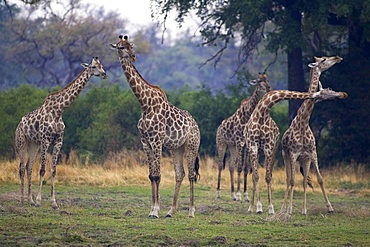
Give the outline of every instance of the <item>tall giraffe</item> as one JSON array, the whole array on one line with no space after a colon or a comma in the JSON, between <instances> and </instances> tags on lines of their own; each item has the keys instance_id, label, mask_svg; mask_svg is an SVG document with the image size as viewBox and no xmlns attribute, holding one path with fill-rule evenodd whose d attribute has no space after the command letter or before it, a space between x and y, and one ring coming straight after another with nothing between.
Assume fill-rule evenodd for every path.
<instances>
[{"instance_id":1,"label":"tall giraffe","mask_svg":"<svg viewBox=\"0 0 370 247\"><path fill-rule=\"evenodd\" d=\"M325 191L323 179L319 169L316 148L315 138L309 125L309 120L314 107L314 100L308 99L303 102L290 126L284 134L282 138L282 150L287 176L287 185L282 210L286 209L288 214L292 214L292 204L295 181L295 165L298 161L303 171L303 188L304 192L302 214L307 215L306 200L306 191L308 180L308 175L311 163L313 164L317 177L319 183L329 212L333 213L334 211ZM330 68L337 63L342 61L341 57L336 56L334 57L314 57L315 61L314 63L309 64L310 70L310 82L309 91L310 93L317 92L319 84L319 79L322 72ZM288 206L286 206L288 195L290 195L290 201Z\"/></svg>"},{"instance_id":2,"label":"tall giraffe","mask_svg":"<svg viewBox=\"0 0 370 247\"><path fill-rule=\"evenodd\" d=\"M120 41L116 44L110 44L111 48L117 50L121 66L129 84L141 107L142 112L138 124L138 128L141 135L141 141L149 163L149 178L151 182L152 190L152 204L149 217L158 218L160 208L159 201L159 186L161 178L160 167L160 162L163 146L171 151L173 158L176 183L172 206L165 217L170 217L177 211L178 203L178 195L182 181L185 175L183 163L183 157L185 156L187 160L188 170L188 176L190 183L190 198L189 217L194 217L195 208L194 203L194 185L199 175L199 162L198 151L200 143L200 133L197 123L189 113L174 106L168 101L166 95L163 90L157 86L152 85L143 78L132 63L136 61L136 57L126 35L123 40L119 35Z\"/></svg>"},{"instance_id":3,"label":"tall giraffe","mask_svg":"<svg viewBox=\"0 0 370 247\"><path fill-rule=\"evenodd\" d=\"M21 120L16 129L15 138L16 150L20 160L19 173L21 184L21 202L24 203L24 180L25 170L27 170L28 188L28 201L35 206L41 206L41 195L46 163L46 153L50 145L53 145L51 172L51 202L54 209L58 208L55 197L54 190L54 181L56 174L56 167L59 153L62 146L65 125L62 119L62 113L70 106L80 93L89 80L91 76L98 76L106 80L107 76L102 66L100 63L98 57L94 57L89 65L85 63L81 64L84 68L81 74L63 89L57 92L48 95L40 107L24 116ZM41 146L41 160L39 188L35 203L32 198L31 183L32 168L37 154Z\"/></svg>"},{"instance_id":4,"label":"tall giraffe","mask_svg":"<svg viewBox=\"0 0 370 247\"><path fill-rule=\"evenodd\" d=\"M275 160L275 156L278 144L279 130L276 124L270 116L269 112L273 105L282 100L302 99L306 99L310 98L315 99L315 102L337 98L346 98L347 94L342 92L338 93L328 89L322 89L321 91L313 93L306 93L284 90L271 91L271 92L265 94L256 107L251 116L245 128L246 142L246 147L251 163L252 169L253 189L252 196L249 208L247 213L252 213L254 207L255 195L257 195L257 212L258 214L262 213L262 205L260 201L258 165L258 157L259 153L263 153L265 157L265 164L266 172L265 179L267 184L268 194L268 214L274 214L274 208L272 202L271 187L272 173Z\"/></svg>"},{"instance_id":5,"label":"tall giraffe","mask_svg":"<svg viewBox=\"0 0 370 247\"><path fill-rule=\"evenodd\" d=\"M218 180L217 185L216 198L221 198L220 187L221 173L225 166L225 156L226 148L229 148L231 156L231 161L229 167L231 186L231 195L234 200L239 201L241 200L240 185L240 175L242 171L242 150L245 144L245 138L243 131L248 120L254 109L258 103L260 96L263 92L268 92L271 90L266 74L259 74L258 79L250 81L250 84L257 85L251 97L242 101L239 107L233 115L222 121L221 125L218 127L216 137L216 143L218 154ZM238 180L237 178L237 193L234 192L234 169L237 165ZM244 194L246 201L249 201L245 185ZM246 183L246 173L244 179Z\"/></svg>"}]
</instances>

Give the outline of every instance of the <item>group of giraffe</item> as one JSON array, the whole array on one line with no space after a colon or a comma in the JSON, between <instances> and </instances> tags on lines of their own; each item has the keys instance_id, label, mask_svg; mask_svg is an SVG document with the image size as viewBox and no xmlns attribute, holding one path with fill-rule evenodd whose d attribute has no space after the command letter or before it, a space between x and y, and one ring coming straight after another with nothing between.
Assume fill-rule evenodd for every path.
<instances>
[{"instance_id":1,"label":"group of giraffe","mask_svg":"<svg viewBox=\"0 0 370 247\"><path fill-rule=\"evenodd\" d=\"M185 173L183 163L184 156L188 167L188 177L190 184L190 196L189 217L194 217L195 210L194 201L194 184L199 177L199 160L200 132L197 123L187 111L177 108L168 101L165 92L159 87L148 83L140 74L133 64L136 60L136 56L127 36L119 35L119 43L109 44L117 52L121 66L129 84L141 107L141 115L138 124L143 149L147 156L149 165L149 177L152 189L152 202L149 217L158 218L160 209L159 200L159 187L161 178L160 163L163 146L170 151L173 158L176 182L172 205L165 217L172 217L178 209L178 195ZM15 143L17 154L20 158L19 173L21 184L21 202L24 203L24 181L26 172L28 184L28 200L31 205L41 206L41 192L46 166L46 153L50 145L53 146L51 170L51 204L54 209L58 208L54 191L54 182L58 157L62 145L65 126L62 119L62 114L74 101L93 75L106 79L107 75L97 56L93 58L90 64L81 64L85 68L80 75L60 91L48 95L40 107L24 116L16 128ZM233 164L238 164L238 180L242 169L241 162L241 151L244 145L249 146L249 154L252 161L254 188L257 194L257 210L263 212L259 200L257 163L258 149L263 148L267 157L267 149L272 154L268 157L271 180L273 154L276 150L276 145L272 145L271 140L277 141L278 133L277 126L269 116L269 109L279 101L287 99L310 99L311 103L307 103L307 109L317 101L346 97L346 93L340 93L327 89L320 89L317 93L317 86L307 93L294 92L285 90L271 91L266 75L260 75L258 80L250 82L256 85L256 89L251 99L243 101L241 106L230 119L234 116L232 123L223 122L224 128L219 127L217 143L219 154L225 153L226 145L229 146L233 159ZM35 203L32 196L31 185L32 168L39 150L41 148L41 164L39 174L39 187ZM327 58L327 62L318 60L314 66L315 71L323 71L325 66L332 67L332 58ZM294 182L294 165L286 166L290 168L288 173L291 183L287 187L286 200L289 188L292 197ZM293 164L297 156L290 148L284 157ZM293 131L293 137L285 142L290 146L297 134ZM262 90L267 92L262 99L258 102ZM253 210L254 193L249 210ZM269 211L273 213L272 204L269 200ZM238 137L234 141L230 141L236 132ZM238 185L239 196L234 199L240 198L240 186ZM231 176L234 165L230 165ZM304 157L314 159L315 155ZM225 127L234 128L231 132ZM324 193L324 188L321 181L322 188ZM221 174L220 168L219 179Z\"/></svg>"},{"instance_id":2,"label":"group of giraffe","mask_svg":"<svg viewBox=\"0 0 370 247\"><path fill-rule=\"evenodd\" d=\"M302 214L307 215L306 200L306 191L310 166L314 167L329 213L333 213L334 211L329 201L325 190L322 176L319 169L317 156L315 138L308 123L315 103L322 100L341 99L347 98L348 94L341 92L337 93L328 89L323 89L319 80L322 72L330 68L335 64L341 62L342 58L336 56L332 57L315 57L315 62L309 64L310 70L310 84L308 93L301 93L284 90L271 91L266 74L260 74L257 80L252 81L256 86L255 90L250 99L242 101L240 106L234 114L222 122L217 131L216 140L218 155L218 178L216 198L220 198L220 188L221 172L225 167L225 156L226 146L230 151L230 161L229 165L232 199L241 200L240 184L241 180L241 172L244 171L244 199L250 203L247 213L252 213L255 206L255 196L257 197L256 210L258 214L262 213L262 205L260 200L258 164L260 154L264 155L264 162L266 170L265 180L267 184L268 196L268 213L274 215L275 211L272 202L271 186L272 174L280 133L276 124L269 114L271 107L278 102L284 100L305 99L298 111L296 116L282 138L282 150L287 175L286 182L287 186L281 212L286 211L288 215L292 213L293 192L295 184L295 171L296 163L299 163L304 177L303 182L303 188L304 192ZM253 185L252 196L250 201L247 192L247 176L250 169L247 161L248 157L251 165ZM325 92L329 92L323 98L314 98L308 95ZM234 190L234 170L237 166L237 191ZM262 92L266 93L259 102L259 97ZM244 160L242 163L242 153L244 147ZM287 204L288 196L290 196L289 206Z\"/></svg>"}]
</instances>

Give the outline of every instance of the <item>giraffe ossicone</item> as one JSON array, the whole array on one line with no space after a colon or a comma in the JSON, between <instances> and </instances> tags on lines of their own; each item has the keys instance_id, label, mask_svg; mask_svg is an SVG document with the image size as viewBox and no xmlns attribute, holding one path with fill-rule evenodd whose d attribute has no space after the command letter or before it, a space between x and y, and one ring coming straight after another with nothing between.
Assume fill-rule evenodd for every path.
<instances>
[{"instance_id":1,"label":"giraffe ossicone","mask_svg":"<svg viewBox=\"0 0 370 247\"><path fill-rule=\"evenodd\" d=\"M26 114L21 120L16 129L15 138L15 144L17 155L20 159L19 172L21 187L21 202L24 202L24 179L26 171L28 183L28 200L31 205L40 206L42 200L41 195L46 165L46 153L50 145L53 145L52 160L50 176L51 180L51 195L50 200L54 209L59 208L55 198L54 187L54 182L56 174L56 167L60 150L62 146L65 126L62 118L62 114L74 101L87 83L91 76L98 76L106 80L107 76L97 56L93 58L91 64L80 64L85 68L80 75L64 88L57 92L52 93L47 96L41 106L35 110ZM31 181L32 173L32 168L39 150L41 148L41 159L39 187L35 203L32 197Z\"/></svg>"},{"instance_id":2,"label":"giraffe ossicone","mask_svg":"<svg viewBox=\"0 0 370 247\"><path fill-rule=\"evenodd\" d=\"M149 177L152 189L152 203L149 217L158 218L160 209L159 200L159 186L161 178L160 164L163 147L170 150L174 164L176 182L172 205L165 217L172 217L178 208L178 196L182 181L185 176L183 161L186 157L188 169L188 177L190 184L190 196L189 217L194 217L195 208L194 203L194 185L199 175L199 158L198 151L200 143L200 132L197 124L189 112L176 107L169 102L165 93L160 87L148 83L140 74L132 63L136 61L136 56L133 50L133 46L129 41L127 36L120 35L118 43L109 45L112 49L116 50L118 55L121 66L129 84L141 107L141 117L138 123L138 127L141 137L141 142L148 159L149 167Z\"/></svg>"}]
</instances>

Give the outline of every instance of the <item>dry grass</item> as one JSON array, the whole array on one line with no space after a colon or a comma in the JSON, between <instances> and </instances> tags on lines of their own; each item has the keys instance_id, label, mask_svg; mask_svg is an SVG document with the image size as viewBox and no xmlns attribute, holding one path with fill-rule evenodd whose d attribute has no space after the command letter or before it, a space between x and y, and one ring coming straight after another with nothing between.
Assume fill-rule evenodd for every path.
<instances>
[{"instance_id":1,"label":"dry grass","mask_svg":"<svg viewBox=\"0 0 370 247\"><path fill-rule=\"evenodd\" d=\"M73 151L67 159L63 156L61 164L57 166L56 184L96 185L103 186L140 185L149 186L148 171L145 155L141 152L136 152L122 151L121 153L109 155L104 164L87 164L88 160L81 161ZM322 174L329 193L364 193L369 196L369 187L370 175L364 165L352 165L342 166L335 168L322 170ZM201 184L212 187L216 187L217 175L217 166L215 160L211 157L206 156L201 158L200 179ZM4 161L0 163L0 167L2 171L0 174L0 182L15 183L19 183L18 172L18 159L11 161ZM161 185L174 185L174 171L171 157L165 157L162 159L161 172L162 176L161 181ZM277 168L273 174L273 189L285 189L285 171L281 168ZM221 185L223 190L228 193L230 181L227 167L222 173L222 178ZM39 159L37 159L33 171L33 183L37 185L39 165ZM266 186L264 182L264 169L260 166L260 185L261 189L265 190ZM302 190L301 182L302 178L300 174L296 174L297 183L296 190ZM320 190L314 175L312 173L315 189ZM253 185L249 174L248 179L248 183L249 189ZM361 191L352 186L357 184L362 184ZM45 180L48 180L50 174L48 165ZM352 185L351 188L343 189L343 185ZM49 154L48 159L48 164L50 164L51 158ZM187 179L184 179L184 184L187 184Z\"/></svg>"}]
</instances>

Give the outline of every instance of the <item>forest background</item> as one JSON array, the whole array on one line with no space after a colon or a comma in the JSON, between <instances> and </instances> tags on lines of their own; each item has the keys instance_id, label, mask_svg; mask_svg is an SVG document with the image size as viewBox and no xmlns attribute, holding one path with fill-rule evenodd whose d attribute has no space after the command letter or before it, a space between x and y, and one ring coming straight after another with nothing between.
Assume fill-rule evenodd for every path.
<instances>
[{"instance_id":1,"label":"forest background","mask_svg":"<svg viewBox=\"0 0 370 247\"><path fill-rule=\"evenodd\" d=\"M234 113L242 99L249 97L255 88L248 86L248 81L257 77L258 73L266 71L273 89L307 89L309 73L308 63L313 61L313 56L338 55L345 59L320 77L324 86L349 93L349 98L341 101L322 102L316 105L311 120L311 125L317 140L319 159L322 166L352 163L370 165L369 159L370 131L369 118L370 100L368 95L370 82L370 2L365 0L352 2L338 1L334 4L329 1L312 2L298 1L238 1L240 6L225 3L225 7L214 6L219 19L204 19L201 35L194 35L194 31L187 30L175 37L166 37L166 45L162 43L162 30L156 25L139 28L133 32L127 29L129 21L120 16L117 12L106 12L103 7L84 5L77 0L57 3L50 1L37 1L26 5L21 1L11 5L5 1L0 2L0 44L0 155L1 159L15 159L14 142L15 129L22 116L38 107L47 95L64 87L82 71L81 63L90 61L92 56L98 56L109 76L107 80L93 78L76 101L63 115L66 127L62 152L67 157L72 151L87 162L102 162L108 157L126 150L140 150L141 146L136 124L140 116L140 106L128 86L119 64L117 54L108 48L108 44L116 42L119 34L127 34L135 45L138 61L135 65L147 81L164 89L171 103L190 112L196 120L201 130L201 154L215 156L215 134L220 122ZM266 11L269 20L258 19L250 13L249 20L259 21L253 29L239 16L233 25L216 27L225 18L233 18L242 9L252 3L263 11L267 2L277 6L269 6L272 12ZM273 107L271 114L283 134L289 124L288 102L283 102ZM158 15L163 15L177 4L184 4L176 20L181 23L183 11L198 7L198 1L175 1L164 1L167 5L157 5ZM296 60L297 48L302 56L297 58L302 71L299 75L305 80L294 84L292 61ZM291 17L298 11L301 15L301 26L298 32L284 15ZM253 44L245 43L247 30L255 30L248 39L258 38ZM220 35L213 39L214 31ZM314 14L314 6L320 18Z\"/></svg>"}]
</instances>

